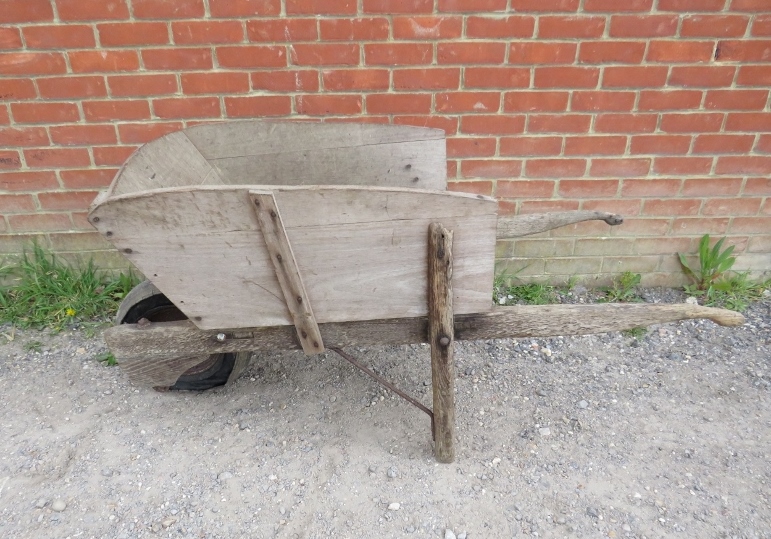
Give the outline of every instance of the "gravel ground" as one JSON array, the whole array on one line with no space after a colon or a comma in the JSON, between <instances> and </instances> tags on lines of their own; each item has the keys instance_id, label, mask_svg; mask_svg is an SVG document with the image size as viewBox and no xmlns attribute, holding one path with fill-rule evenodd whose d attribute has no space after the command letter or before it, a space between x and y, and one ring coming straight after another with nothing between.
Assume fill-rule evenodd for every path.
<instances>
[{"instance_id":1,"label":"gravel ground","mask_svg":"<svg viewBox=\"0 0 771 539\"><path fill-rule=\"evenodd\" d=\"M752 305L742 328L722 328L708 321L691 321L654 326L640 339L618 333L589 336L457 343L457 459L453 465L437 465L433 459L428 417L381 388L332 353L311 359L289 351L258 358L235 385L202 393L160 393L131 386L119 368L103 366L94 358L104 351L103 339L75 329L56 334L1 328L0 348L0 538L268 538L515 537L771 538L771 300ZM354 355L427 404L431 402L428 346L348 349ZM675 291L650 290L643 293L647 301L683 300Z\"/></svg>"}]
</instances>

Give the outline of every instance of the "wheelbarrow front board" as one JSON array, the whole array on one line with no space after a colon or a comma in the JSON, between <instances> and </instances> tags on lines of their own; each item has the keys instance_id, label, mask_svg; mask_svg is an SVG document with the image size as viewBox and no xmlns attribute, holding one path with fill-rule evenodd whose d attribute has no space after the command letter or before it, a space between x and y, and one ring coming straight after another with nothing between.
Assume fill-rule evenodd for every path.
<instances>
[{"instance_id":1,"label":"wheelbarrow front board","mask_svg":"<svg viewBox=\"0 0 771 539\"><path fill-rule=\"evenodd\" d=\"M496 202L490 198L459 193L393 188L363 187L243 186L208 186L162 189L108 198L94 206L89 220L200 329L230 329L288 325L293 322L280 286L251 199L255 194L272 194L317 322L322 323L426 316L427 310L426 285L426 235L430 223L439 221L454 232L453 305L456 314L479 313L490 311L490 288L494 275L494 255L496 236Z\"/></svg>"}]
</instances>

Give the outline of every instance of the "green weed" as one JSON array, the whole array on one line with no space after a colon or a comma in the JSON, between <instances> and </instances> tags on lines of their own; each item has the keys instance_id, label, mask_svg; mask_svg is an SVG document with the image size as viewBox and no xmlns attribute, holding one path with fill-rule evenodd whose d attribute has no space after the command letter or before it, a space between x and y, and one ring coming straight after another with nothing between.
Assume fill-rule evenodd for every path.
<instances>
[{"instance_id":1,"label":"green weed","mask_svg":"<svg viewBox=\"0 0 771 539\"><path fill-rule=\"evenodd\" d=\"M692 268L688 263L684 254L679 253L679 259L684 271L688 277L694 281L695 290L706 292L732 267L737 259L731 255L735 246L730 246L724 250L722 249L725 238L722 238L718 241L710 249L710 237L707 233L700 240L698 253L699 257L699 268Z\"/></svg>"},{"instance_id":2,"label":"green weed","mask_svg":"<svg viewBox=\"0 0 771 539\"><path fill-rule=\"evenodd\" d=\"M106 366L115 366L119 364L116 359L112 353L108 351L105 351L95 357L99 362Z\"/></svg>"},{"instance_id":3,"label":"green weed","mask_svg":"<svg viewBox=\"0 0 771 539\"><path fill-rule=\"evenodd\" d=\"M632 338L639 340L647 334L647 328L643 327L634 327L621 332L624 336Z\"/></svg>"},{"instance_id":4,"label":"green weed","mask_svg":"<svg viewBox=\"0 0 771 539\"><path fill-rule=\"evenodd\" d=\"M35 243L30 252L26 252L16 259L14 263L4 266L1 271L6 282L11 281L10 285L0 287L0 323L10 323L19 327L48 328L59 331L65 326L75 322L107 319L115 313L123 297L137 284L138 280L133 274L123 274L116 278L110 278L101 274L91 261L83 268L73 268Z\"/></svg>"},{"instance_id":5,"label":"green weed","mask_svg":"<svg viewBox=\"0 0 771 539\"><path fill-rule=\"evenodd\" d=\"M34 340L26 342L23 346L24 351L29 352L37 352L37 353L41 352L43 343L40 341Z\"/></svg>"},{"instance_id":6,"label":"green weed","mask_svg":"<svg viewBox=\"0 0 771 539\"><path fill-rule=\"evenodd\" d=\"M604 287L600 289L605 293L605 297L600 301L607 302L638 302L642 301L638 294L637 289L641 281L641 275L632 273L627 271L621 274L618 278L614 279L610 287Z\"/></svg>"},{"instance_id":7,"label":"green weed","mask_svg":"<svg viewBox=\"0 0 771 539\"><path fill-rule=\"evenodd\" d=\"M712 284L708 290L703 293L705 305L725 308L738 311L743 311L753 302L762 299L764 290L771 289L771 279L766 281L754 281L749 278L747 273L740 273L728 276Z\"/></svg>"}]
</instances>

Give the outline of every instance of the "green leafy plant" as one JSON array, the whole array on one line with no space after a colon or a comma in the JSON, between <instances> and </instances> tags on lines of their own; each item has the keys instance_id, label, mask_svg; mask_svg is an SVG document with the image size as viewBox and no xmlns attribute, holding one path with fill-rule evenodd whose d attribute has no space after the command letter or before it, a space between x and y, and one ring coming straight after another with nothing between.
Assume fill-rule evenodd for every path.
<instances>
[{"instance_id":1,"label":"green leafy plant","mask_svg":"<svg viewBox=\"0 0 771 539\"><path fill-rule=\"evenodd\" d=\"M679 253L680 262L686 275L695 282L690 288L695 291L708 292L719 279L734 265L736 258L731 256L735 246L730 246L723 250L725 238L721 238L710 249L710 237L707 233L700 239L698 252L699 258L699 268L693 268L689 265L684 254ZM690 291L687 286L686 291Z\"/></svg>"},{"instance_id":2,"label":"green leafy plant","mask_svg":"<svg viewBox=\"0 0 771 539\"><path fill-rule=\"evenodd\" d=\"M104 320L115 313L122 299L139 280L131 273L113 278L100 272L90 260L82 269L70 266L35 243L30 252L26 252L10 264L2 267L3 281L11 283L0 287L0 323L9 323L22 328L31 327L61 330L65 325L81 321Z\"/></svg>"},{"instance_id":3,"label":"green leafy plant","mask_svg":"<svg viewBox=\"0 0 771 539\"><path fill-rule=\"evenodd\" d=\"M633 338L639 340L647 334L647 327L635 327L625 330L623 330L622 333L624 336Z\"/></svg>"},{"instance_id":4,"label":"green leafy plant","mask_svg":"<svg viewBox=\"0 0 771 539\"><path fill-rule=\"evenodd\" d=\"M515 303L521 303L531 305L540 305L554 303L556 300L556 288L550 285L535 283L509 286L506 290L506 295L508 302Z\"/></svg>"},{"instance_id":5,"label":"green leafy plant","mask_svg":"<svg viewBox=\"0 0 771 539\"><path fill-rule=\"evenodd\" d=\"M704 303L709 306L725 307L732 310L741 311L745 310L752 302L762 299L764 290L771 288L771 280L763 281L754 281L749 278L748 273L744 272L728 276L715 282L704 294L705 298Z\"/></svg>"},{"instance_id":6,"label":"green leafy plant","mask_svg":"<svg viewBox=\"0 0 771 539\"><path fill-rule=\"evenodd\" d=\"M27 341L23 346L23 349L28 352L37 352L39 353L42 349L42 342L37 340Z\"/></svg>"},{"instance_id":7,"label":"green leafy plant","mask_svg":"<svg viewBox=\"0 0 771 539\"><path fill-rule=\"evenodd\" d=\"M611 286L600 288L606 295L601 301L606 302L637 302L642 301L638 294L637 289L641 281L641 275L626 271L613 280Z\"/></svg>"},{"instance_id":8,"label":"green leafy plant","mask_svg":"<svg viewBox=\"0 0 771 539\"><path fill-rule=\"evenodd\" d=\"M111 352L105 351L98 355L96 358L99 362L106 366L114 366L118 365L117 360Z\"/></svg>"}]
</instances>

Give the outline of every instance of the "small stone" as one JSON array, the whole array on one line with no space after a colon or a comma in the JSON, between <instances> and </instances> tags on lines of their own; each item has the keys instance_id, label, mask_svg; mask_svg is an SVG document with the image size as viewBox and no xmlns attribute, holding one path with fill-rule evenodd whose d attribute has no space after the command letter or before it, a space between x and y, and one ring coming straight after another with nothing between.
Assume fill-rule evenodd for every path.
<instances>
[{"instance_id":1,"label":"small stone","mask_svg":"<svg viewBox=\"0 0 771 539\"><path fill-rule=\"evenodd\" d=\"M48 501L42 498L36 502L35 507L41 509L45 507Z\"/></svg>"},{"instance_id":2,"label":"small stone","mask_svg":"<svg viewBox=\"0 0 771 539\"><path fill-rule=\"evenodd\" d=\"M167 528L169 527L176 522L176 518L171 517L164 519L161 523L161 524L163 528Z\"/></svg>"},{"instance_id":3,"label":"small stone","mask_svg":"<svg viewBox=\"0 0 771 539\"><path fill-rule=\"evenodd\" d=\"M113 474L112 470L108 469L103 469L101 472L102 476L107 477L111 477Z\"/></svg>"},{"instance_id":4,"label":"small stone","mask_svg":"<svg viewBox=\"0 0 771 539\"><path fill-rule=\"evenodd\" d=\"M539 428L539 434L543 436L548 436L552 433L551 432L549 427L541 427L543 428Z\"/></svg>"},{"instance_id":5,"label":"small stone","mask_svg":"<svg viewBox=\"0 0 771 539\"><path fill-rule=\"evenodd\" d=\"M103 392L104 395L109 395L113 394L113 390L109 389L108 389Z\"/></svg>"},{"instance_id":6,"label":"small stone","mask_svg":"<svg viewBox=\"0 0 771 539\"><path fill-rule=\"evenodd\" d=\"M400 503L396 502L395 502L388 504L388 510L391 511L396 511L400 510Z\"/></svg>"},{"instance_id":7,"label":"small stone","mask_svg":"<svg viewBox=\"0 0 771 539\"><path fill-rule=\"evenodd\" d=\"M450 529L446 529L445 532L444 539L457 539L455 533Z\"/></svg>"},{"instance_id":8,"label":"small stone","mask_svg":"<svg viewBox=\"0 0 771 539\"><path fill-rule=\"evenodd\" d=\"M586 400L582 400L578 402L578 406L579 408L584 409L588 408L589 404Z\"/></svg>"},{"instance_id":9,"label":"small stone","mask_svg":"<svg viewBox=\"0 0 771 539\"><path fill-rule=\"evenodd\" d=\"M377 467L374 465L370 465L368 469L369 473L376 473L377 471Z\"/></svg>"},{"instance_id":10,"label":"small stone","mask_svg":"<svg viewBox=\"0 0 771 539\"><path fill-rule=\"evenodd\" d=\"M66 504L63 500L59 499L57 499L51 504L51 508L53 511L60 512L64 511L66 508Z\"/></svg>"},{"instance_id":11,"label":"small stone","mask_svg":"<svg viewBox=\"0 0 771 539\"><path fill-rule=\"evenodd\" d=\"M541 350L542 354L548 357L550 357L552 356L552 352L549 348L545 348Z\"/></svg>"},{"instance_id":12,"label":"small stone","mask_svg":"<svg viewBox=\"0 0 771 539\"><path fill-rule=\"evenodd\" d=\"M220 481L224 481L232 478L233 474L229 472L226 472L228 471L220 473L216 478Z\"/></svg>"},{"instance_id":13,"label":"small stone","mask_svg":"<svg viewBox=\"0 0 771 539\"><path fill-rule=\"evenodd\" d=\"M566 524L566 519L563 517L558 517L556 520L557 524L562 525Z\"/></svg>"},{"instance_id":14,"label":"small stone","mask_svg":"<svg viewBox=\"0 0 771 539\"><path fill-rule=\"evenodd\" d=\"M631 528L628 524L624 524L622 527L622 529L626 532L631 532Z\"/></svg>"},{"instance_id":15,"label":"small stone","mask_svg":"<svg viewBox=\"0 0 771 539\"><path fill-rule=\"evenodd\" d=\"M82 355L85 354L86 350L86 349L82 347L78 347L80 348L77 348L76 352L78 355Z\"/></svg>"},{"instance_id":16,"label":"small stone","mask_svg":"<svg viewBox=\"0 0 771 539\"><path fill-rule=\"evenodd\" d=\"M161 531L162 527L161 523L157 522L152 524L151 530L155 533L157 533Z\"/></svg>"},{"instance_id":17,"label":"small stone","mask_svg":"<svg viewBox=\"0 0 771 539\"><path fill-rule=\"evenodd\" d=\"M388 468L387 473L387 477L392 479L398 477L398 472L397 468L392 466Z\"/></svg>"},{"instance_id":18,"label":"small stone","mask_svg":"<svg viewBox=\"0 0 771 539\"><path fill-rule=\"evenodd\" d=\"M686 298L685 303L693 305L697 305L698 303L698 301L696 297L690 296Z\"/></svg>"},{"instance_id":19,"label":"small stone","mask_svg":"<svg viewBox=\"0 0 771 539\"><path fill-rule=\"evenodd\" d=\"M244 430L246 430L251 429L251 425L249 422L245 421L242 421L238 423L238 428L243 431Z\"/></svg>"},{"instance_id":20,"label":"small stone","mask_svg":"<svg viewBox=\"0 0 771 539\"><path fill-rule=\"evenodd\" d=\"M600 515L598 510L592 507L588 507L586 511L587 515L593 518L599 518Z\"/></svg>"},{"instance_id":21,"label":"small stone","mask_svg":"<svg viewBox=\"0 0 771 539\"><path fill-rule=\"evenodd\" d=\"M467 535L466 531L462 532L457 535L457 539L466 539Z\"/></svg>"},{"instance_id":22,"label":"small stone","mask_svg":"<svg viewBox=\"0 0 771 539\"><path fill-rule=\"evenodd\" d=\"M549 394L546 391L540 388L536 389L536 395L538 396L545 397Z\"/></svg>"},{"instance_id":23,"label":"small stone","mask_svg":"<svg viewBox=\"0 0 771 539\"><path fill-rule=\"evenodd\" d=\"M413 533L416 531L416 527L413 525L411 525L404 529L408 533Z\"/></svg>"}]
</instances>

